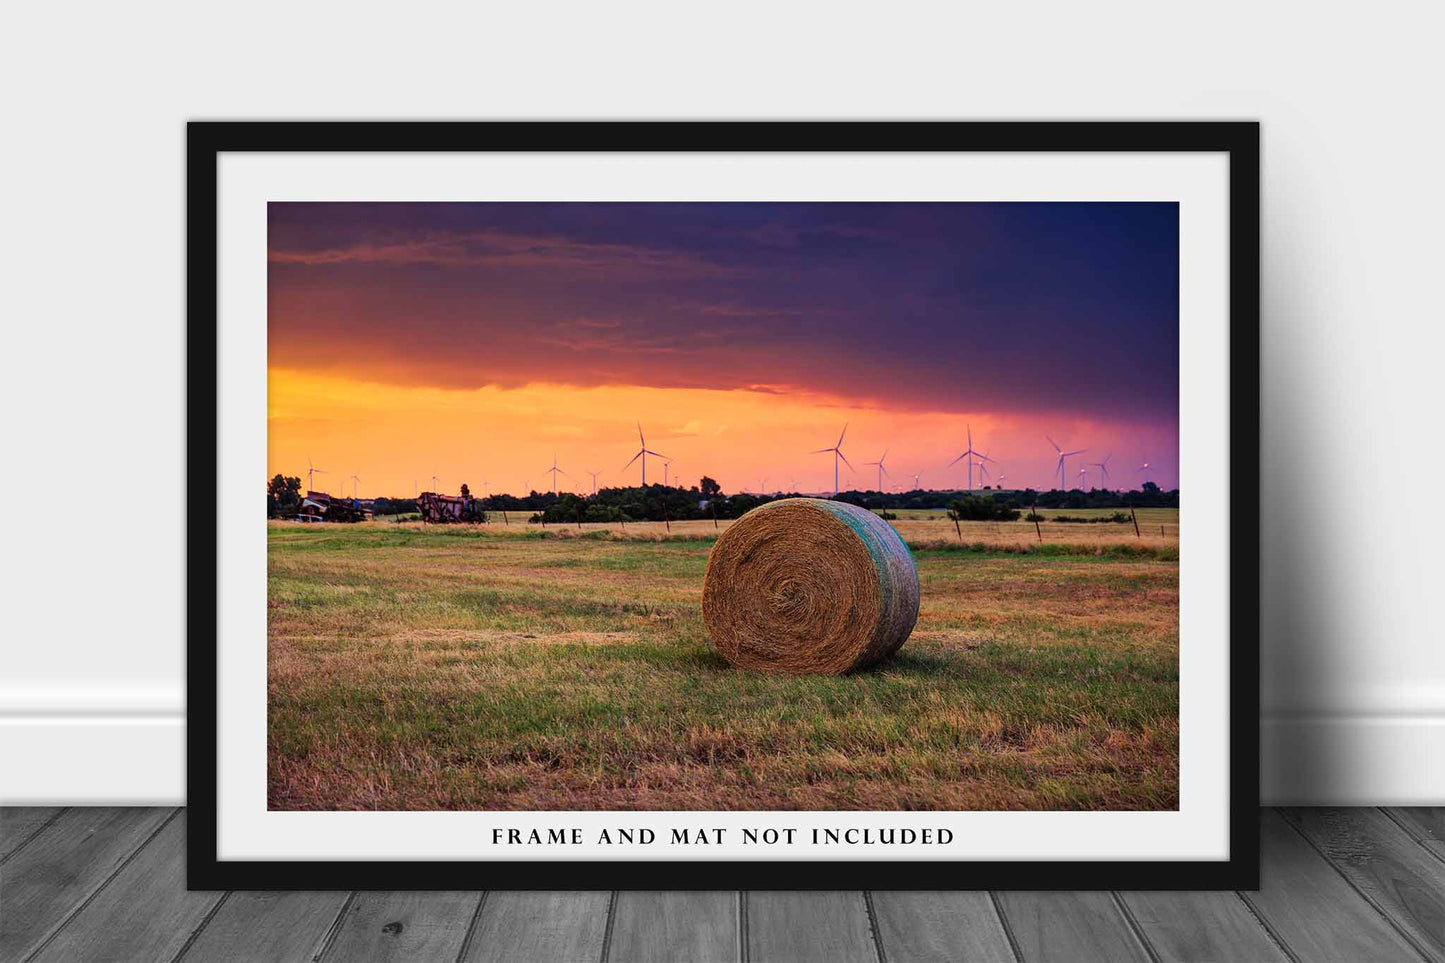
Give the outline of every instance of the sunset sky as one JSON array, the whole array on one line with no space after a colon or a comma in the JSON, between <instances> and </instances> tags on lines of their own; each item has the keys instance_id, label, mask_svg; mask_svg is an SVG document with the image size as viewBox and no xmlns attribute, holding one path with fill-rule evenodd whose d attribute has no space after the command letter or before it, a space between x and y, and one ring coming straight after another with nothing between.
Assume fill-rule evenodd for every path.
<instances>
[{"instance_id":1,"label":"sunset sky","mask_svg":"<svg viewBox=\"0 0 1445 963\"><path fill-rule=\"evenodd\" d=\"M1069 460L1070 488L1077 471L1110 455L1111 487L1138 487L1137 468L1146 457L1161 488L1178 486L1178 210L1174 203L637 203L272 203L269 207L269 474L305 475L308 455L322 469L316 487L340 494L342 478L361 476L360 495L409 495L438 475L441 490L544 491L555 451L561 490L591 491L593 469L601 487L639 483L636 423L689 486L708 473L726 490L832 491L833 456L809 452L832 445L847 421L841 488L876 488L875 460L887 449L888 488L951 488L964 486L964 465L945 468L964 448L966 425L1006 487L1057 487L1056 455L1044 435L1087 454ZM648 482L663 481L661 461L649 458Z\"/></svg>"}]
</instances>

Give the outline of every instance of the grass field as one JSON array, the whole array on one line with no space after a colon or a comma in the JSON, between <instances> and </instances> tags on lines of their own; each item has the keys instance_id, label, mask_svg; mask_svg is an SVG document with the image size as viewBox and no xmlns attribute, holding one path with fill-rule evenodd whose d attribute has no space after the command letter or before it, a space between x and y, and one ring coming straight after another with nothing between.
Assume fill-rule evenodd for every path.
<instances>
[{"instance_id":1,"label":"grass field","mask_svg":"<svg viewBox=\"0 0 1445 963\"><path fill-rule=\"evenodd\" d=\"M700 614L702 576L714 533L711 521L663 525L589 526L587 531L524 524L441 527L375 522L350 526L269 523L269 805L275 809L1172 809L1178 805L1178 512L1154 510L1143 539L1129 525L1045 523L1042 547L1031 523L964 523L962 541L948 520L904 518L895 524L915 548L924 595L918 628L897 658L848 677L766 677L734 670L712 651Z\"/></svg>"},{"instance_id":2,"label":"grass field","mask_svg":"<svg viewBox=\"0 0 1445 963\"><path fill-rule=\"evenodd\" d=\"M1102 518L1112 515L1115 510L1097 509L1057 510L1041 509L1044 520L1036 531L1032 521L962 523L957 530L943 510L901 510L892 513L899 517L892 524L914 548L966 545L1023 550L1041 546L1056 548L1062 544L1091 548L1101 544L1150 552L1177 553L1179 541L1179 509L1138 509L1137 514L1140 531L1137 537L1132 523L1059 523L1051 520L1061 515L1078 518ZM713 538L730 525L730 521L690 520L672 522L667 526L660 522L590 523L580 526L583 535L606 531L632 538L660 538L669 535ZM504 522L502 514L493 512L488 524L473 529L501 535L519 535L539 528L526 522L530 512L511 512ZM573 524L547 525L546 532L565 537L579 532ZM406 521L398 525L391 516L383 516L373 524L399 528L421 528Z\"/></svg>"}]
</instances>

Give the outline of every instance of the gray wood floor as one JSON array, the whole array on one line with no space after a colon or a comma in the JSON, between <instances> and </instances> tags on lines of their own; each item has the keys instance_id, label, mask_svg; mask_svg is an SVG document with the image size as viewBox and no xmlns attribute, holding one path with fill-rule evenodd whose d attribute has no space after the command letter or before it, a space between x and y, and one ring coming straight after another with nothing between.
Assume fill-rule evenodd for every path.
<instances>
[{"instance_id":1,"label":"gray wood floor","mask_svg":"<svg viewBox=\"0 0 1445 963\"><path fill-rule=\"evenodd\" d=\"M788 963L923 963L927 961L1346 961L1445 961L1445 808L1264 810L1262 889L1243 893L812 892L405 892L189 893L184 889L184 810L124 808L0 809L0 961L263 961L365 961L538 963L665 961Z\"/></svg>"}]
</instances>

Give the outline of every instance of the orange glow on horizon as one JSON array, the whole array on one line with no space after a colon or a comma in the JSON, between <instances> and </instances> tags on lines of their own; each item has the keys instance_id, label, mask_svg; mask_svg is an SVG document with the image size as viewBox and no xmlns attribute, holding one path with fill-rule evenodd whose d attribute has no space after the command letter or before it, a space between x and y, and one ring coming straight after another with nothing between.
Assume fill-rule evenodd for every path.
<instances>
[{"instance_id":1,"label":"orange glow on horizon","mask_svg":"<svg viewBox=\"0 0 1445 963\"><path fill-rule=\"evenodd\" d=\"M308 455L320 470L316 488L338 494L352 492L351 475L360 475L360 496L406 496L429 489L434 474L443 492L456 492L464 481L475 494L549 491L552 460L571 477L558 477L558 491L591 492L593 470L599 487L634 486L641 482L640 462L622 470L638 449L636 422L641 422L649 448L669 456L669 480L691 487L706 473L728 491L833 491L833 456L809 452L834 445L845 421L850 425L842 448L855 470L840 466L841 489L876 489L876 469L865 465L887 450L885 487L893 491L910 490L917 471L923 488L962 488L965 465L944 468L965 448L965 425L971 425L975 449L992 454L991 474L1005 473L1005 487L1047 487L1056 459L1043 436L1048 432L1066 448L1089 447L1088 454L1069 461L1070 487L1076 470L1112 451L1110 487L1138 487L1135 468L1142 451L1167 471L1154 476L1161 487L1174 487L1175 444L1170 432L1151 426L1106 423L1071 417L888 409L844 398L813 393L649 387L633 385L589 387L536 383L517 388L453 389L391 385L286 368L268 370L268 475L300 475L305 486ZM663 482L663 459L648 457L647 482Z\"/></svg>"}]
</instances>

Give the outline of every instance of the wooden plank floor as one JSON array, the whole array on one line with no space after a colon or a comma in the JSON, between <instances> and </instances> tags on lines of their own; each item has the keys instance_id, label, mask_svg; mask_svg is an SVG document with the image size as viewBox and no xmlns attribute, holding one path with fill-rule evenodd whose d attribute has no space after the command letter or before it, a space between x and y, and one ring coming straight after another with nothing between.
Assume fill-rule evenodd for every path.
<instances>
[{"instance_id":1,"label":"wooden plank floor","mask_svg":"<svg viewBox=\"0 0 1445 963\"><path fill-rule=\"evenodd\" d=\"M1086 961L1351 961L1445 961L1445 809L1291 809L1262 811L1262 889L1248 893L970 892L406 892L190 893L184 889L184 811L107 808L0 809L0 961L187 961L363 963L367 961L541 963L712 963L809 961L879 963Z\"/></svg>"}]
</instances>

